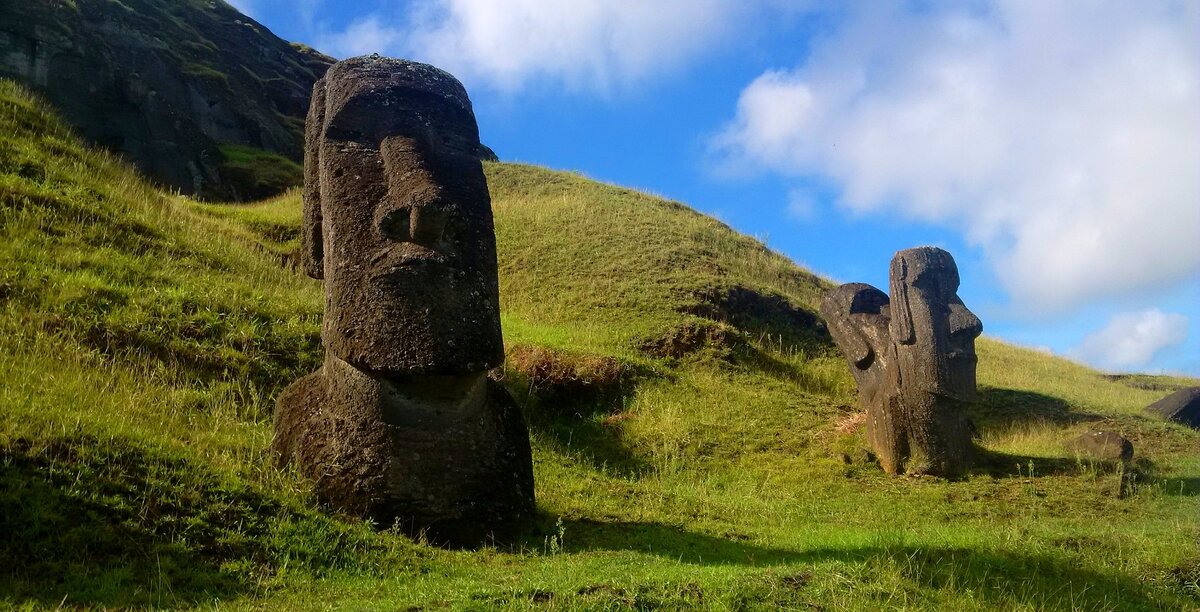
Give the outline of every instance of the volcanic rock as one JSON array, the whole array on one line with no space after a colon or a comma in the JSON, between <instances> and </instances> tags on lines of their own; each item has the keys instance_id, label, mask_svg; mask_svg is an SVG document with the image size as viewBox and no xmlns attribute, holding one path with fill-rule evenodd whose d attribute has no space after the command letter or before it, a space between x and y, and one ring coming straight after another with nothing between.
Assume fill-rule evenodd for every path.
<instances>
[{"instance_id":1,"label":"volcanic rock","mask_svg":"<svg viewBox=\"0 0 1200 612\"><path fill-rule=\"evenodd\" d=\"M1185 425L1195 429L1200 429L1200 387L1192 387L1179 390L1151 404L1145 408L1146 412L1154 416Z\"/></svg>"}]
</instances>

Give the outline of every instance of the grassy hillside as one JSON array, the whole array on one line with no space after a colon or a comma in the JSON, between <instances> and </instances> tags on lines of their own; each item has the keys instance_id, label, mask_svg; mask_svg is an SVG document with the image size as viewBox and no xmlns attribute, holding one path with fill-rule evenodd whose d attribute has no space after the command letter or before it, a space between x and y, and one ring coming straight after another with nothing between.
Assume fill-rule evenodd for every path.
<instances>
[{"instance_id":1,"label":"grassy hillside","mask_svg":"<svg viewBox=\"0 0 1200 612\"><path fill-rule=\"evenodd\" d=\"M813 313L825 282L719 223L674 203L565 173L511 164L487 164L496 217L508 365L501 376L530 417L541 529L512 550L444 551L315 508L308 485L293 473L272 469L266 453L273 400L282 387L320 363L321 286L291 266L300 212L296 193L253 205L205 205L155 192L117 161L82 147L46 108L11 84L0 82L0 430L0 603L31 607L136 605L259 608L443 609L706 608L1176 609L1200 607L1200 433L1142 418L1139 409L1187 380L1151 378L1113 379L1074 364L986 339L980 342L981 401L974 415L988 464L963 481L888 477L862 456L852 381ZM1069 457L1060 443L1075 433L1100 426L1131 437L1140 459L1127 469Z\"/></svg>"}]
</instances>

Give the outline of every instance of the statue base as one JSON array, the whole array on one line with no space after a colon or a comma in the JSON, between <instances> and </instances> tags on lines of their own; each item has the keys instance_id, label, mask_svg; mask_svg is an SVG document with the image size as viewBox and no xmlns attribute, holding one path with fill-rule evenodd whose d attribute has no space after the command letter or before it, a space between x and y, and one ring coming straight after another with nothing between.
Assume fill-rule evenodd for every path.
<instances>
[{"instance_id":1,"label":"statue base","mask_svg":"<svg viewBox=\"0 0 1200 612\"><path fill-rule=\"evenodd\" d=\"M526 529L535 512L531 450L523 416L505 389L482 373L452 376L379 374L363 371L335 357L328 357L322 368L287 387L278 400L274 421L275 433L272 448L282 465L292 465L315 482L319 501L339 511L373 520L380 528L395 528L435 544L460 547L510 541Z\"/></svg>"}]
</instances>

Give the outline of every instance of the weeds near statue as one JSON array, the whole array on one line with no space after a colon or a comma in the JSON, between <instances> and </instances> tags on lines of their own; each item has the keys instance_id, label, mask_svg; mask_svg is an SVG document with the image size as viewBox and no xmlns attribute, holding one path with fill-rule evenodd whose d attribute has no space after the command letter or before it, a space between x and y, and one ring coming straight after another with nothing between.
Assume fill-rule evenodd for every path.
<instances>
[{"instance_id":1,"label":"weeds near statue","mask_svg":"<svg viewBox=\"0 0 1200 612\"><path fill-rule=\"evenodd\" d=\"M504 389L486 375L503 361L494 230L488 189L478 156L478 130L467 94L455 77L428 65L370 55L336 63L316 86L306 125L304 211L301 258L308 275L325 281L324 346L327 354L322 368L290 385L278 399L273 447L283 464L291 463L315 481L318 498L331 507L449 545L472 545L513 536L533 514L533 478L528 432L517 408Z\"/></svg>"},{"instance_id":2,"label":"weeds near statue","mask_svg":"<svg viewBox=\"0 0 1200 612\"><path fill-rule=\"evenodd\" d=\"M969 469L973 458L972 432L964 408L976 395L976 356L973 343L982 331L982 323L958 298L959 275L950 253L930 246L899 251L891 261L890 278L891 299L877 288L861 283L844 284L826 295L821 308L835 342L846 358L858 385L860 403L867 413L867 438L885 471L955 476Z\"/></svg>"}]
</instances>

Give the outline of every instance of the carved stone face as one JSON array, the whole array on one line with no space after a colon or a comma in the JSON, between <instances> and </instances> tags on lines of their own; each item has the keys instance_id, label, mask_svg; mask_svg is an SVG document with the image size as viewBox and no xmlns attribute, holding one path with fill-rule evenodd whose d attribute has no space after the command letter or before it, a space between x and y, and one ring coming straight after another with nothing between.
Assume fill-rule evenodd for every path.
<instances>
[{"instance_id":1,"label":"carved stone face","mask_svg":"<svg viewBox=\"0 0 1200 612\"><path fill-rule=\"evenodd\" d=\"M959 275L953 258L945 251L930 246L901 251L893 258L891 270L891 322L892 340L896 343L901 384L905 388L926 390L933 393L970 402L975 396L977 358L973 343L982 331L982 323L963 303L956 293L959 286Z\"/></svg>"},{"instance_id":2,"label":"carved stone face","mask_svg":"<svg viewBox=\"0 0 1200 612\"><path fill-rule=\"evenodd\" d=\"M323 338L328 351L357 368L377 372L453 374L486 370L502 362L494 229L486 180L476 154L479 144L476 123L465 91L455 78L431 66L375 56L349 59L333 66L316 87L306 129L305 208L304 256L307 272L326 281L326 302Z\"/></svg>"}]
</instances>

